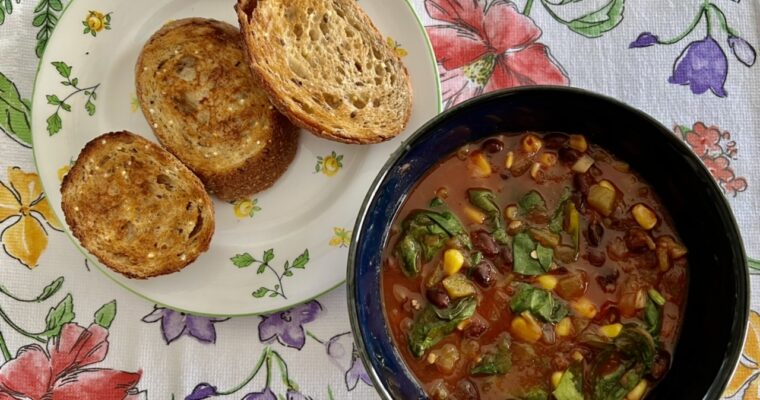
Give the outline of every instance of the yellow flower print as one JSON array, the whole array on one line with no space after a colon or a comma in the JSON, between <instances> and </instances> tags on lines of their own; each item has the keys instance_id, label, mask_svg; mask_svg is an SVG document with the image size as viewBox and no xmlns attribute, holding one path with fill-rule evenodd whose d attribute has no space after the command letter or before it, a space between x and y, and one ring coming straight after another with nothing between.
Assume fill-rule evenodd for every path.
<instances>
[{"instance_id":1,"label":"yellow flower print","mask_svg":"<svg viewBox=\"0 0 760 400\"><path fill-rule=\"evenodd\" d=\"M97 33L106 30L110 30L111 14L104 14L98 11L92 11L91 9L83 22L84 28L84 34L90 34L93 36L97 36Z\"/></svg>"},{"instance_id":2,"label":"yellow flower print","mask_svg":"<svg viewBox=\"0 0 760 400\"><path fill-rule=\"evenodd\" d=\"M237 218L254 217L255 213L261 211L261 208L257 205L258 199L242 199L234 202L234 212Z\"/></svg>"},{"instance_id":3,"label":"yellow flower print","mask_svg":"<svg viewBox=\"0 0 760 400\"><path fill-rule=\"evenodd\" d=\"M736 395L744 389L742 400L752 400L760 398L760 314L751 310L749 321L749 326L742 356L735 372L724 393L724 397L732 397Z\"/></svg>"},{"instance_id":4,"label":"yellow flower print","mask_svg":"<svg viewBox=\"0 0 760 400\"><path fill-rule=\"evenodd\" d=\"M13 220L0 234L0 239L7 254L16 259L30 269L36 266L39 258L46 248L48 241L43 221L56 230L62 230L62 226L53 212L42 190L40 179L36 173L27 173L16 167L10 167L8 171L8 186L0 180L0 223Z\"/></svg>"},{"instance_id":5,"label":"yellow flower print","mask_svg":"<svg viewBox=\"0 0 760 400\"><path fill-rule=\"evenodd\" d=\"M334 235L328 244L333 247L342 247L340 248L346 247L350 244L351 238L351 231L338 227L333 227Z\"/></svg>"},{"instance_id":6,"label":"yellow flower print","mask_svg":"<svg viewBox=\"0 0 760 400\"><path fill-rule=\"evenodd\" d=\"M315 172L317 173L321 172L328 176L334 176L343 166L342 162L343 158L343 155L339 155L333 150L330 155L324 157L318 156L317 159L317 163L315 167Z\"/></svg>"},{"instance_id":7,"label":"yellow flower print","mask_svg":"<svg viewBox=\"0 0 760 400\"><path fill-rule=\"evenodd\" d=\"M408 55L408 51L401 47L401 44L397 42L391 37L387 37L387 43L389 47L393 50L397 57L402 58L407 56Z\"/></svg>"}]
</instances>

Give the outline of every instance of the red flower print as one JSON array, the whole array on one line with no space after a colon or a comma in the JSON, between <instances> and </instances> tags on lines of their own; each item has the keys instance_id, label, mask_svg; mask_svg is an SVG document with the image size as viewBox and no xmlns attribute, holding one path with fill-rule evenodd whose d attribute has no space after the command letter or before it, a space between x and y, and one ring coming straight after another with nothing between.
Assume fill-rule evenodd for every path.
<instances>
[{"instance_id":1,"label":"red flower print","mask_svg":"<svg viewBox=\"0 0 760 400\"><path fill-rule=\"evenodd\" d=\"M727 182L734 179L735 176L733 171L729 167L729 160L722 156L713 159L709 158L704 158L703 161L705 165L713 176L713 177L722 182Z\"/></svg>"},{"instance_id":2,"label":"red flower print","mask_svg":"<svg viewBox=\"0 0 760 400\"><path fill-rule=\"evenodd\" d=\"M727 182L724 184L724 188L728 194L735 196L740 192L746 191L748 185L746 179L740 177Z\"/></svg>"},{"instance_id":3,"label":"red flower print","mask_svg":"<svg viewBox=\"0 0 760 400\"><path fill-rule=\"evenodd\" d=\"M702 122L698 122L693 125L692 131L686 133L685 139L695 152L696 154L700 156L707 154L721 153L721 148L719 144L722 137L720 130L716 127L707 128Z\"/></svg>"},{"instance_id":4,"label":"red flower print","mask_svg":"<svg viewBox=\"0 0 760 400\"><path fill-rule=\"evenodd\" d=\"M518 86L542 84L567 85L570 81L560 65L553 60L547 47L535 41L541 36L541 31L530 18L520 13L512 2L504 0L495 0L489 4L484 0L425 0L425 6L430 18L446 23L426 28L435 51L440 70L444 100L447 108L477 95L498 89Z\"/></svg>"},{"instance_id":5,"label":"red flower print","mask_svg":"<svg viewBox=\"0 0 760 400\"><path fill-rule=\"evenodd\" d=\"M39 400L43 399L66 400L70 399L117 400L135 398L137 384L141 376L140 372L135 373L99 368L83 368L103 361L108 351L107 330L97 325L92 325L86 329L74 323L68 323L62 327L60 336L49 341L46 351L36 343L20 348L15 359L9 361L0 368L0 400L21 399Z\"/></svg>"}]
</instances>

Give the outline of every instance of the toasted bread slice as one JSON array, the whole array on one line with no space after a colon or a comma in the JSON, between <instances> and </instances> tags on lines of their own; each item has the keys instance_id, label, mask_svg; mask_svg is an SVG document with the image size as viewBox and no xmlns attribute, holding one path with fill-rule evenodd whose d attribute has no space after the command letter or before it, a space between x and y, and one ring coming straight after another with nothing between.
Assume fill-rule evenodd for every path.
<instances>
[{"instance_id":1,"label":"toasted bread slice","mask_svg":"<svg viewBox=\"0 0 760 400\"><path fill-rule=\"evenodd\" d=\"M86 249L111 269L131 278L146 278L178 271L193 261L209 247L215 224L213 205L200 180L179 160L161 147L137 135L127 132L116 132L102 135L87 143L63 181L61 188L63 209L66 221L74 235Z\"/></svg>"},{"instance_id":2,"label":"toasted bread slice","mask_svg":"<svg viewBox=\"0 0 760 400\"><path fill-rule=\"evenodd\" d=\"M224 200L235 200L268 188L286 171L296 154L298 142L298 130L273 107L251 73L238 29L228 24L210 19L192 18L171 22L155 33L145 45L136 66L137 95L143 112L160 142L200 177L208 191Z\"/></svg>"},{"instance_id":3,"label":"toasted bread slice","mask_svg":"<svg viewBox=\"0 0 760 400\"><path fill-rule=\"evenodd\" d=\"M412 90L407 70L362 9L355 0L239 0L236 9L241 29L251 61L252 70L259 79L277 108L293 122L321 137L348 143L374 143L388 140L402 131L408 121L412 105Z\"/></svg>"}]
</instances>

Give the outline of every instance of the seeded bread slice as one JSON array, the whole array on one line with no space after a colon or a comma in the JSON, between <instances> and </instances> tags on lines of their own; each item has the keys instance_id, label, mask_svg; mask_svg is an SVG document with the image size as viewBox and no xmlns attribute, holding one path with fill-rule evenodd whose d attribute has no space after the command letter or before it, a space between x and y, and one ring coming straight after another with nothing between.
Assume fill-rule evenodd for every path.
<instances>
[{"instance_id":1,"label":"seeded bread slice","mask_svg":"<svg viewBox=\"0 0 760 400\"><path fill-rule=\"evenodd\" d=\"M215 225L213 205L200 180L174 156L159 146L137 135L127 132L117 132L102 135L87 143L63 181L61 188L63 209L66 221L74 235L86 249L108 267L130 278L146 278L176 272L192 262L209 247Z\"/></svg>"},{"instance_id":2,"label":"seeded bread slice","mask_svg":"<svg viewBox=\"0 0 760 400\"><path fill-rule=\"evenodd\" d=\"M298 143L298 130L273 107L251 73L238 29L229 24L209 19L191 18L171 22L155 33L145 45L136 66L137 95L142 111L160 142L200 177L209 192L224 200L233 200L245 197L269 187L285 172L295 156Z\"/></svg>"},{"instance_id":3,"label":"seeded bread slice","mask_svg":"<svg viewBox=\"0 0 760 400\"><path fill-rule=\"evenodd\" d=\"M355 0L239 0L236 9L241 29L251 61L252 70L267 91L272 102L297 125L327 139L350 143L374 143L388 140L401 132L408 122L412 105L412 90L407 70L362 9Z\"/></svg>"}]
</instances>

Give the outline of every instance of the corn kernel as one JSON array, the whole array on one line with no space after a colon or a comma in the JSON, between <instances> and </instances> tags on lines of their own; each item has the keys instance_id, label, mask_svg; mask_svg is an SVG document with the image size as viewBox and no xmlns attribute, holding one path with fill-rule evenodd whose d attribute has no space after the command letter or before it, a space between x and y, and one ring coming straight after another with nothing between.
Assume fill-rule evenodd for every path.
<instances>
[{"instance_id":1,"label":"corn kernel","mask_svg":"<svg viewBox=\"0 0 760 400\"><path fill-rule=\"evenodd\" d=\"M460 250L454 249L448 249L444 252L443 261L443 269L447 276L455 275L462 267L464 263L464 257Z\"/></svg>"},{"instance_id":2,"label":"corn kernel","mask_svg":"<svg viewBox=\"0 0 760 400\"><path fill-rule=\"evenodd\" d=\"M634 205L631 211L635 219L640 226L644 229L649 230L653 228L657 223L657 217L655 213L648 207L641 203L637 203L639 204Z\"/></svg>"},{"instance_id":3,"label":"corn kernel","mask_svg":"<svg viewBox=\"0 0 760 400\"><path fill-rule=\"evenodd\" d=\"M626 396L626 400L640 400L643 396L648 386L648 382L644 379L642 379Z\"/></svg>"},{"instance_id":4,"label":"corn kernel","mask_svg":"<svg viewBox=\"0 0 760 400\"><path fill-rule=\"evenodd\" d=\"M430 353L429 353L426 359L426 361L430 364L434 364L437 359L437 354L436 354L432 352Z\"/></svg>"},{"instance_id":5,"label":"corn kernel","mask_svg":"<svg viewBox=\"0 0 760 400\"><path fill-rule=\"evenodd\" d=\"M604 179L597 183L601 186L605 187L614 191L616 191L616 189L613 183L608 180Z\"/></svg>"},{"instance_id":6,"label":"corn kernel","mask_svg":"<svg viewBox=\"0 0 760 400\"><path fill-rule=\"evenodd\" d=\"M555 331L558 336L565 337L572 335L573 327L572 320L568 317L566 317L559 321L559 322L556 326Z\"/></svg>"},{"instance_id":7,"label":"corn kernel","mask_svg":"<svg viewBox=\"0 0 760 400\"><path fill-rule=\"evenodd\" d=\"M511 327L512 334L516 336L519 339L529 342L535 342L539 340L542 335L542 329L529 313L526 311L512 320Z\"/></svg>"},{"instance_id":8,"label":"corn kernel","mask_svg":"<svg viewBox=\"0 0 760 400\"><path fill-rule=\"evenodd\" d=\"M623 326L619 323L613 323L615 324L604 325L599 328L599 332L600 334L609 338L614 338L618 336L622 330Z\"/></svg>"},{"instance_id":9,"label":"corn kernel","mask_svg":"<svg viewBox=\"0 0 760 400\"><path fill-rule=\"evenodd\" d=\"M492 169L489 161L487 157L481 151L476 151L471 154L469 158L469 162L468 166L470 170L472 176L478 178L485 178L491 175Z\"/></svg>"},{"instance_id":10,"label":"corn kernel","mask_svg":"<svg viewBox=\"0 0 760 400\"><path fill-rule=\"evenodd\" d=\"M540 170L541 172L541 164L537 162L536 162L532 164L530 171L530 176L534 179L538 179L539 175Z\"/></svg>"},{"instance_id":11,"label":"corn kernel","mask_svg":"<svg viewBox=\"0 0 760 400\"><path fill-rule=\"evenodd\" d=\"M466 217L473 223L482 224L487 216L484 213L477 209L469 206L465 206L463 210Z\"/></svg>"},{"instance_id":12,"label":"corn kernel","mask_svg":"<svg viewBox=\"0 0 760 400\"><path fill-rule=\"evenodd\" d=\"M556 286L558 282L558 280L555 276L551 275L542 275L537 278L537 282L540 287L544 289L549 291L553 290Z\"/></svg>"},{"instance_id":13,"label":"corn kernel","mask_svg":"<svg viewBox=\"0 0 760 400\"><path fill-rule=\"evenodd\" d=\"M458 331L463 331L468 327L470 326L472 322L471 321L469 318L458 323L456 328L457 328Z\"/></svg>"},{"instance_id":14,"label":"corn kernel","mask_svg":"<svg viewBox=\"0 0 760 400\"><path fill-rule=\"evenodd\" d=\"M540 138L532 134L528 134L522 138L521 143L522 148L524 152L531 154L537 153L541 149L543 144Z\"/></svg>"},{"instance_id":15,"label":"corn kernel","mask_svg":"<svg viewBox=\"0 0 760 400\"><path fill-rule=\"evenodd\" d=\"M582 297L577 300L572 302L571 305L572 309L580 316L589 319L593 318L597 312L595 305L586 297Z\"/></svg>"},{"instance_id":16,"label":"corn kernel","mask_svg":"<svg viewBox=\"0 0 760 400\"><path fill-rule=\"evenodd\" d=\"M588 146L586 139L583 135L570 135L569 142L569 146L574 149L581 152L585 152L587 150Z\"/></svg>"},{"instance_id":17,"label":"corn kernel","mask_svg":"<svg viewBox=\"0 0 760 400\"><path fill-rule=\"evenodd\" d=\"M575 361L579 362L583 360L584 358L584 357L579 351L575 351L571 354L571 358Z\"/></svg>"},{"instance_id":18,"label":"corn kernel","mask_svg":"<svg viewBox=\"0 0 760 400\"><path fill-rule=\"evenodd\" d=\"M514 153L511 151L510 151L506 154L505 163L505 168L510 170L514 162Z\"/></svg>"},{"instance_id":19,"label":"corn kernel","mask_svg":"<svg viewBox=\"0 0 760 400\"><path fill-rule=\"evenodd\" d=\"M512 220L517 220L518 210L517 206L513 205L509 205L511 206L506 207L504 212L505 218L506 218L511 221Z\"/></svg>"},{"instance_id":20,"label":"corn kernel","mask_svg":"<svg viewBox=\"0 0 760 400\"><path fill-rule=\"evenodd\" d=\"M541 154L539 158L539 161L543 167L548 168L553 166L557 163L558 159L557 155L554 153L550 152L546 152L542 154Z\"/></svg>"},{"instance_id":21,"label":"corn kernel","mask_svg":"<svg viewBox=\"0 0 760 400\"><path fill-rule=\"evenodd\" d=\"M687 249L683 246L679 244L674 242L668 249L668 253L671 259L677 259L682 257L686 255L687 253Z\"/></svg>"},{"instance_id":22,"label":"corn kernel","mask_svg":"<svg viewBox=\"0 0 760 400\"><path fill-rule=\"evenodd\" d=\"M562 377L565 373L562 371L555 371L551 376L551 381L552 385L555 389L558 387Z\"/></svg>"}]
</instances>

